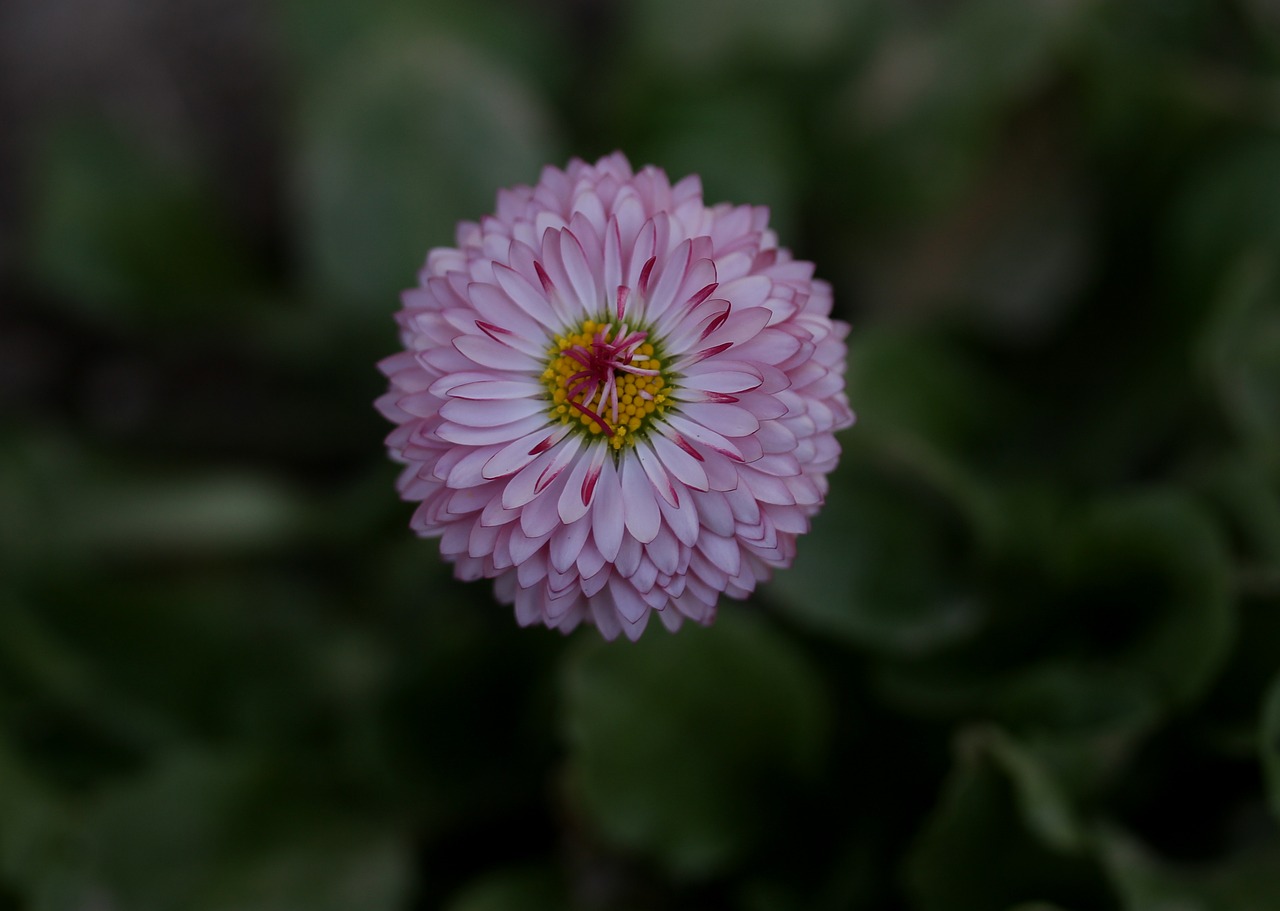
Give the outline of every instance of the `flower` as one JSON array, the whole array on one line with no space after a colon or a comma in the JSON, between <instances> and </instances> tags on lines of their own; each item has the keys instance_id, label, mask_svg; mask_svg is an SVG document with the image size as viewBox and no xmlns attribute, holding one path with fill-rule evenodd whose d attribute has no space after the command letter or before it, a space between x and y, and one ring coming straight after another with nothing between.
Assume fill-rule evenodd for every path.
<instances>
[{"instance_id":1,"label":"flower","mask_svg":"<svg viewBox=\"0 0 1280 911\"><path fill-rule=\"evenodd\" d=\"M764 207L704 205L697 175L671 185L664 172L651 166L637 171L617 152L592 165L573 159L565 170L545 168L537 185L499 191L496 215L458 226L456 247L431 249L416 288L405 292L397 319L405 349L379 364L391 384L376 406L396 427L386 441L393 458L405 465L398 487L404 499L418 503L411 525L422 537L439 537L441 552L464 581L492 577L497 599L514 607L518 622L567 630L592 622L606 638L639 636L654 611L672 631L686 619L708 625L722 593L741 599L794 557L796 540L820 506L840 450L833 433L854 422L844 392L845 324L830 319L831 287L812 278L813 267L778 246Z\"/></svg>"}]
</instances>

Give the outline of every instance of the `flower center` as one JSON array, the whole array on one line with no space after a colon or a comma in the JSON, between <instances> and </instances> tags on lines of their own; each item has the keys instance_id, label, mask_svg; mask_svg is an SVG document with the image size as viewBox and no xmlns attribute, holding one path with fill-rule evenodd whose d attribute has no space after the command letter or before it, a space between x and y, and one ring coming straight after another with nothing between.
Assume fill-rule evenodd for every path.
<instances>
[{"instance_id":1,"label":"flower center","mask_svg":"<svg viewBox=\"0 0 1280 911\"><path fill-rule=\"evenodd\" d=\"M548 365L541 375L551 396L551 415L563 424L580 423L584 432L606 435L614 451L633 443L644 431L651 415L663 413L668 405L667 385L654 346L643 331L629 331L624 322L614 331L613 324L587 319L580 328L557 337L549 349Z\"/></svg>"}]
</instances>

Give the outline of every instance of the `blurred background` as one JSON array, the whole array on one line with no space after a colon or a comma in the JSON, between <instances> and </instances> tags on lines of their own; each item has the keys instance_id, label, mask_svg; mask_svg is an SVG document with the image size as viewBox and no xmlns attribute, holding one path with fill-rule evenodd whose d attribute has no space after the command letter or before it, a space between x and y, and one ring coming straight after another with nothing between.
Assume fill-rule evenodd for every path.
<instances>
[{"instance_id":1,"label":"blurred background","mask_svg":"<svg viewBox=\"0 0 1280 911\"><path fill-rule=\"evenodd\" d=\"M504 911L692 909L747 911L1277 911L1280 897L1280 8L1273 0L634 0L275 0L6 0L0 25L0 911ZM838 315L852 322L849 389L859 420L799 563L746 604L724 603L716 626L605 646L592 631L521 630L485 586L453 583L433 544L410 534L372 401L384 386L373 364L397 347L391 315L430 246L451 243L455 221L491 212L497 187L536 181L541 166L613 152L703 179L708 199L770 204L780 239L835 285Z\"/></svg>"}]
</instances>

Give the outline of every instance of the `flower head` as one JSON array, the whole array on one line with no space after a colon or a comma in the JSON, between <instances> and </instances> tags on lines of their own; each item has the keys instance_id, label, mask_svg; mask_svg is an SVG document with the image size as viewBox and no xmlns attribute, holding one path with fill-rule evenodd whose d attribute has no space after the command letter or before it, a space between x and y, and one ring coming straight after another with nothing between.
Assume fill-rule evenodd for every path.
<instances>
[{"instance_id":1,"label":"flower head","mask_svg":"<svg viewBox=\"0 0 1280 911\"><path fill-rule=\"evenodd\" d=\"M795 542L821 504L840 451L833 433L853 423L843 383L846 325L830 318L831 289L777 243L763 207L704 205L696 175L672 185L656 167L634 170L620 153L591 165L574 159L565 170L545 168L537 185L500 191L496 215L458 226L457 247L433 249L397 317L405 350L381 362L391 386L376 405L396 426L386 444L405 467L398 486L404 498L418 503L411 525L420 535L439 538L442 553L462 579L493 578L498 600L514 604L517 620L567 631L585 620L607 637L639 637L653 612L673 631L686 619L709 624L721 593L740 598L794 557Z\"/></svg>"}]
</instances>

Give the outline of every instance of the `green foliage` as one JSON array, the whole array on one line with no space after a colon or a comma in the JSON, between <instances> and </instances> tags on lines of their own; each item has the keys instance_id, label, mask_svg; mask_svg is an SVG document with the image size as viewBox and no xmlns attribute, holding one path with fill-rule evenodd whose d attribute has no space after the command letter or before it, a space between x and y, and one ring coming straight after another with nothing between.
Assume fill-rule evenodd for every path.
<instances>
[{"instance_id":1,"label":"green foliage","mask_svg":"<svg viewBox=\"0 0 1280 911\"><path fill-rule=\"evenodd\" d=\"M575 655L566 672L565 703L570 769L585 809L614 843L655 857L677 876L704 877L724 869L769 831L788 823L780 798L817 773L829 717L821 685L798 652L788 647L778 631L751 617L729 616L718 622L714 632L698 630L676 637L647 637L637 645L593 643Z\"/></svg>"},{"instance_id":2,"label":"green foliage","mask_svg":"<svg viewBox=\"0 0 1280 911\"><path fill-rule=\"evenodd\" d=\"M35 9L5 16L0 105L0 603L0 911L420 911L727 909L731 911L1274 911L1280 887L1280 157L1275 104L1280 21L1266 0L859 2L348 0L206 7L125 1L85 19ZM384 386L373 364L396 347L391 314L429 249L493 208L496 189L536 181L541 166L617 150L680 175L699 172L709 199L769 205L780 240L834 286L837 315L850 322L848 392L859 419L796 561L745 605L726 600L712 629L650 630L638 644L520 629L483 584L456 583L430 543L411 536L371 402Z\"/></svg>"}]
</instances>

